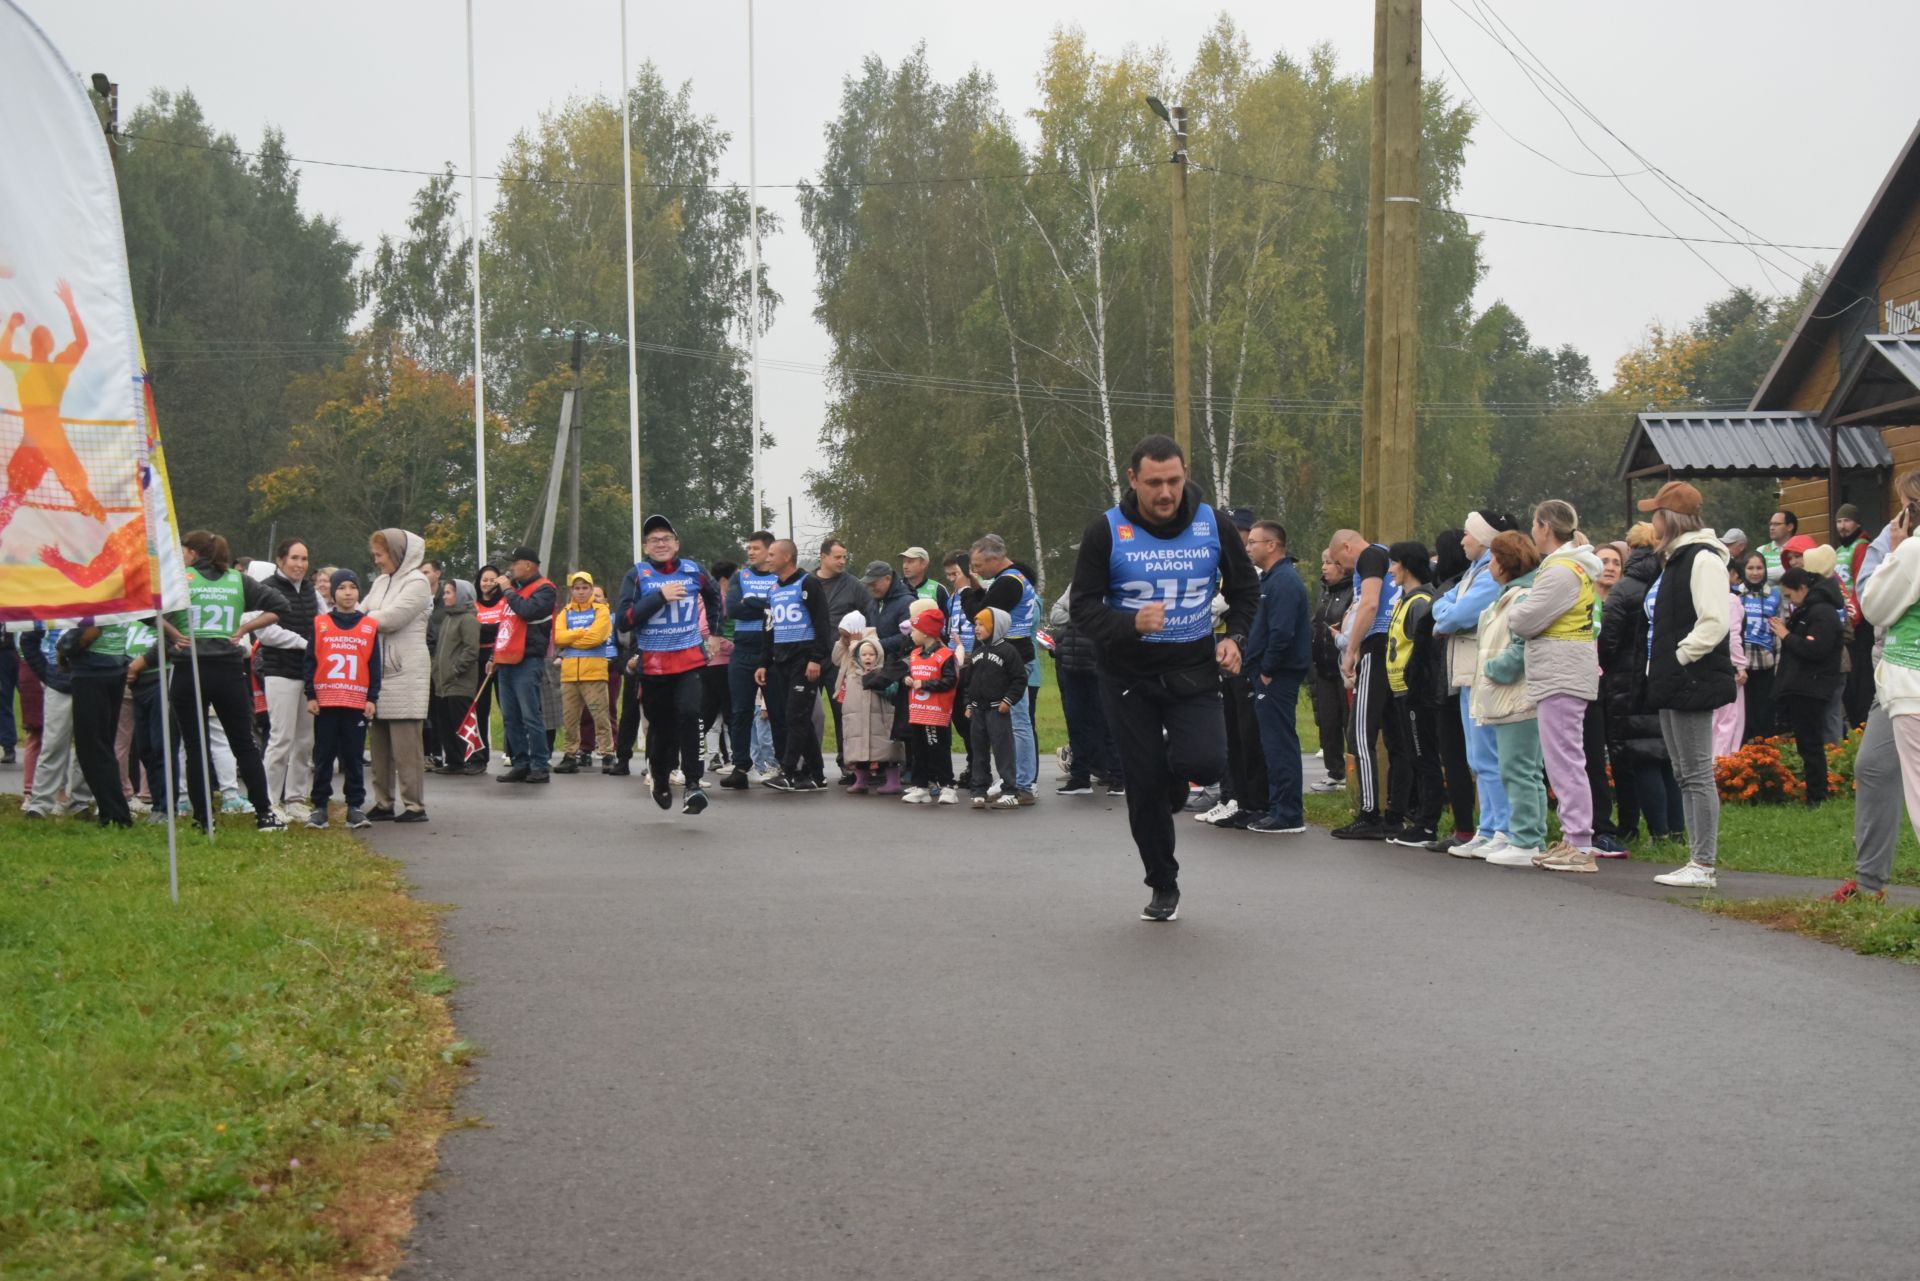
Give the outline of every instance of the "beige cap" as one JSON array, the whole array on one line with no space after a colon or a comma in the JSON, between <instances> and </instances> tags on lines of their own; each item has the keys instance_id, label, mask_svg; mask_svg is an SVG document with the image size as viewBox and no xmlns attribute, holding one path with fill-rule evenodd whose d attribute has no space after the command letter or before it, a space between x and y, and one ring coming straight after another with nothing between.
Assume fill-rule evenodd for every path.
<instances>
[{"instance_id":1,"label":"beige cap","mask_svg":"<svg viewBox=\"0 0 1920 1281\"><path fill-rule=\"evenodd\" d=\"M930 556L925 548L917 546L911 546L898 555L903 559L911 559L930 560Z\"/></svg>"}]
</instances>

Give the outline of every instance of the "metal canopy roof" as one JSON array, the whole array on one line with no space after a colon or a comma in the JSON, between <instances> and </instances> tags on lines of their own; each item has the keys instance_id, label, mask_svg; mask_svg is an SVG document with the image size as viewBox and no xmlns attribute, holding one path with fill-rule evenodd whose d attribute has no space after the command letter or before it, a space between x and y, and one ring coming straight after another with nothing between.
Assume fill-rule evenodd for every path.
<instances>
[{"instance_id":1,"label":"metal canopy roof","mask_svg":"<svg viewBox=\"0 0 1920 1281\"><path fill-rule=\"evenodd\" d=\"M1907 379L1914 389L1920 390L1920 334L1911 333L1899 335L1883 334L1868 335L1866 341Z\"/></svg>"},{"instance_id":2,"label":"metal canopy roof","mask_svg":"<svg viewBox=\"0 0 1920 1281\"><path fill-rule=\"evenodd\" d=\"M1829 437L1816 415L1800 413L1740 413L1732 414L1639 414L1616 472L1619 480L1663 473L1709 478L1748 476L1826 476L1829 468ZM1891 469L1893 460L1876 427L1844 426L1837 429L1840 467L1844 470Z\"/></svg>"},{"instance_id":3,"label":"metal canopy roof","mask_svg":"<svg viewBox=\"0 0 1920 1281\"><path fill-rule=\"evenodd\" d=\"M1870 424L1879 427L1920 423L1920 334L1869 334L1846 369L1828 405L1823 421L1851 425Z\"/></svg>"}]
</instances>

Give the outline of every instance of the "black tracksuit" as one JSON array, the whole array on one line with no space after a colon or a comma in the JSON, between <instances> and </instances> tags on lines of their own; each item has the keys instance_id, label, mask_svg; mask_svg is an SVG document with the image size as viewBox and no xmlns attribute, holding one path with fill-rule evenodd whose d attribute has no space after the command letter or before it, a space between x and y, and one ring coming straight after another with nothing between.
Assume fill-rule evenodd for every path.
<instances>
[{"instance_id":1,"label":"black tracksuit","mask_svg":"<svg viewBox=\"0 0 1920 1281\"><path fill-rule=\"evenodd\" d=\"M764 685L777 754L783 774L790 780L808 779L824 783L824 764L821 745L812 720L822 678L828 669L834 631L830 621L825 583L797 568L779 583L784 588L800 578L802 603L808 613L814 633L812 640L771 644ZM809 677L806 670L809 664L819 664L819 674Z\"/></svg>"},{"instance_id":2,"label":"black tracksuit","mask_svg":"<svg viewBox=\"0 0 1920 1281\"><path fill-rule=\"evenodd\" d=\"M1012 702L1026 696L1027 672L1025 663L1012 640L997 637L980 642L970 661L966 697L971 729L968 770L972 795L985 797L990 782L989 758L1002 781L1003 791L1012 795L1016 778L1013 730L1010 708Z\"/></svg>"}]
</instances>

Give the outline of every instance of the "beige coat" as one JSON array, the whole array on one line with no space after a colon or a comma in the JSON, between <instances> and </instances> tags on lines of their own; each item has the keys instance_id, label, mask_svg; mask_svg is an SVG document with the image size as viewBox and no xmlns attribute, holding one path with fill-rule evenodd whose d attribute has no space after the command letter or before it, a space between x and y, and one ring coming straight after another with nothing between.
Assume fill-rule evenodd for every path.
<instances>
[{"instance_id":1,"label":"beige coat","mask_svg":"<svg viewBox=\"0 0 1920 1281\"><path fill-rule=\"evenodd\" d=\"M421 568L425 545L418 534L390 529L382 532L404 543L395 574L376 576L365 592L360 608L378 623L381 664L381 692L375 718L382 721L424 720L428 711L432 667L427 646L427 625L431 607L431 589Z\"/></svg>"},{"instance_id":2,"label":"beige coat","mask_svg":"<svg viewBox=\"0 0 1920 1281\"><path fill-rule=\"evenodd\" d=\"M833 660L839 674L834 696L841 704L842 755L850 766L865 763L893 763L903 760L903 745L891 737L894 718L894 704L880 692L866 689L861 682L863 670L859 655L869 651L876 656L876 666L883 666L877 632L869 629L849 654L844 638L836 643Z\"/></svg>"},{"instance_id":3,"label":"beige coat","mask_svg":"<svg viewBox=\"0 0 1920 1281\"><path fill-rule=\"evenodd\" d=\"M1487 674L1487 660L1503 654L1515 638L1508 621L1508 614L1518 599L1525 598L1526 586L1517 583L1504 588L1500 597L1482 613L1479 626L1476 674L1471 697L1471 714L1474 721L1484 725L1510 724L1537 718L1537 706L1530 696L1526 681L1504 684L1493 681Z\"/></svg>"}]
</instances>

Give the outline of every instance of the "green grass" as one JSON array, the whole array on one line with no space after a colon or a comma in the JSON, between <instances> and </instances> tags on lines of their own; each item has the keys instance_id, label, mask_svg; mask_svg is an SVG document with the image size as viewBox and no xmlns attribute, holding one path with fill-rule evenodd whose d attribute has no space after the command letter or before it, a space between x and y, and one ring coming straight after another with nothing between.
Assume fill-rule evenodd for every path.
<instances>
[{"instance_id":1,"label":"green grass","mask_svg":"<svg viewBox=\"0 0 1920 1281\"><path fill-rule=\"evenodd\" d=\"M1739 902L1708 898L1700 901L1696 907L1710 913L1761 924L1770 928L1795 932L1869 955L1879 955L1910 964L1920 964L1920 908L1856 899L1847 903L1785 899Z\"/></svg>"},{"instance_id":2,"label":"green grass","mask_svg":"<svg viewBox=\"0 0 1920 1281\"><path fill-rule=\"evenodd\" d=\"M34 1278L338 1277L379 1272L397 1262L413 1196L430 1171L462 1048L451 1041L431 910L404 897L395 868L340 830L258 836L248 823L222 828L212 847L188 829L180 833L181 903L168 902L164 834L157 826L112 833L73 821L26 821L11 798L0 811L0 1201L0 1272Z\"/></svg>"}]
</instances>

